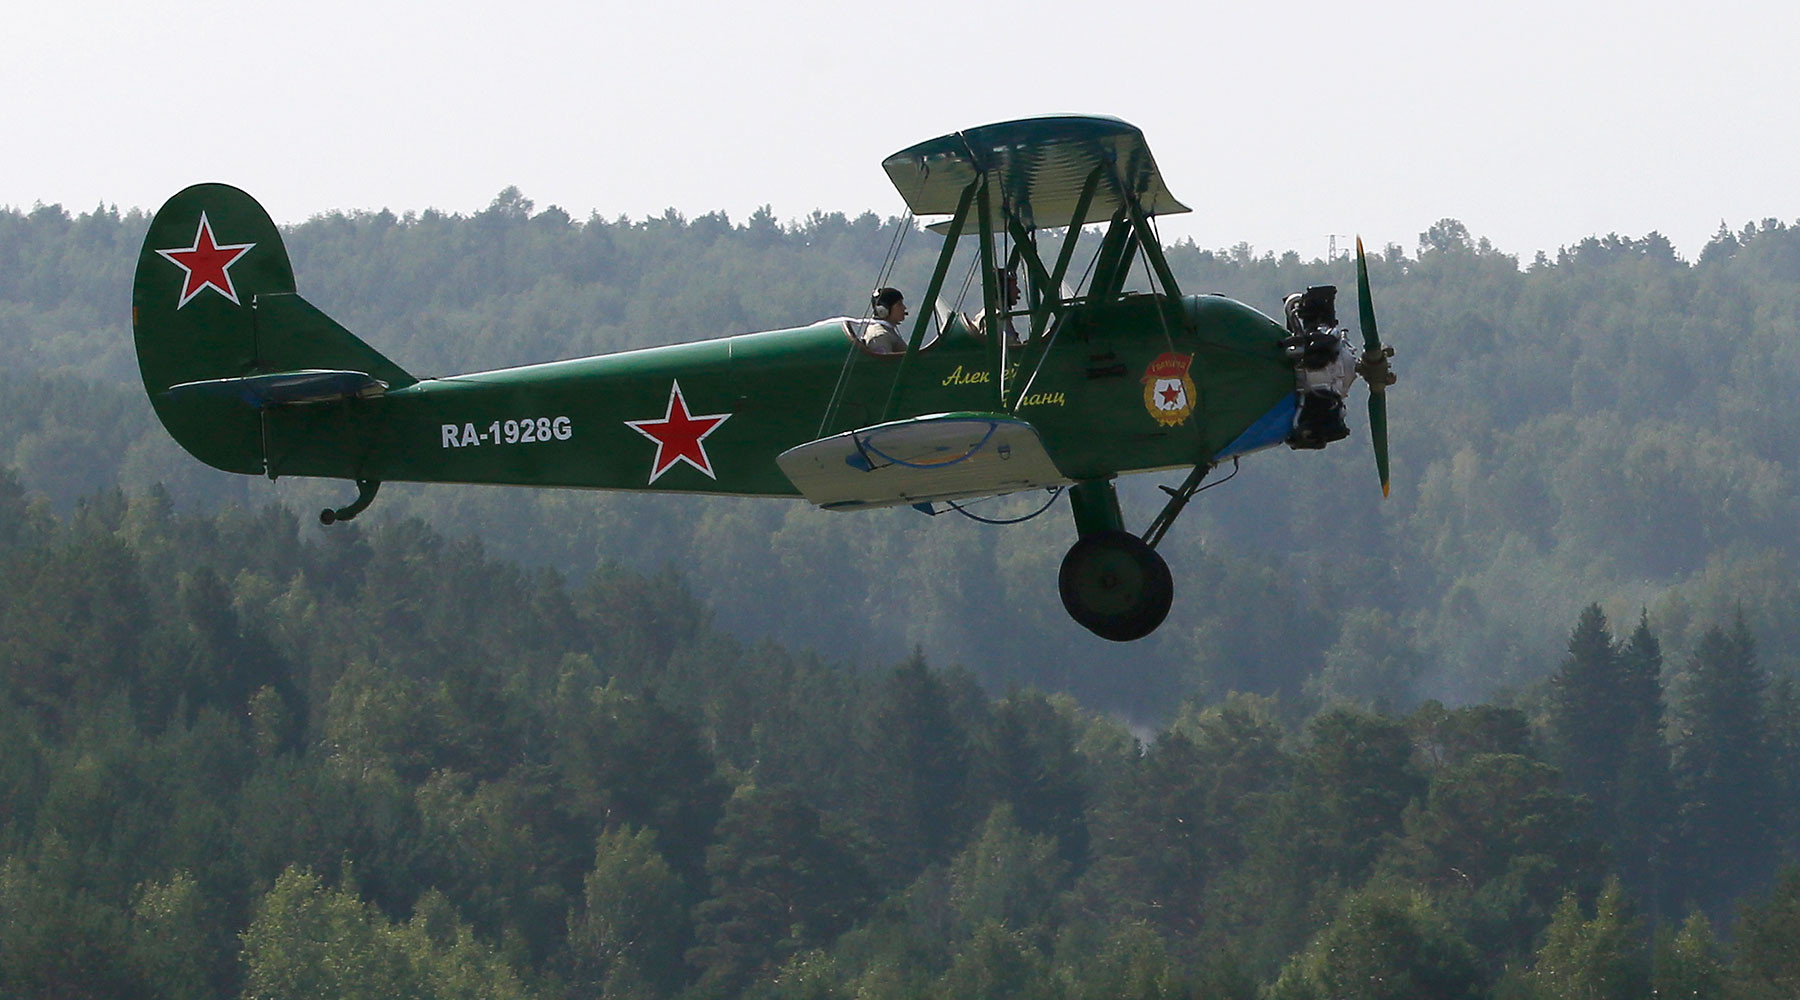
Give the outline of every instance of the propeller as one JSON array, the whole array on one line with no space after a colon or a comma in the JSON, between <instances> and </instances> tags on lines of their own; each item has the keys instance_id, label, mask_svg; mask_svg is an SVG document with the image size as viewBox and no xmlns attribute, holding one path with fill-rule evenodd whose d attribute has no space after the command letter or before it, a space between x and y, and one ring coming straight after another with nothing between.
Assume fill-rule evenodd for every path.
<instances>
[{"instance_id":1,"label":"propeller","mask_svg":"<svg viewBox=\"0 0 1800 1000\"><path fill-rule=\"evenodd\" d=\"M1370 392L1368 406L1370 432L1384 498L1389 495L1390 485L1385 389L1397 380L1388 365L1395 350L1380 343L1370 292L1366 259L1360 235L1356 241L1356 253L1359 317L1363 335L1363 353L1357 365L1357 371L1367 382Z\"/></svg>"}]
</instances>

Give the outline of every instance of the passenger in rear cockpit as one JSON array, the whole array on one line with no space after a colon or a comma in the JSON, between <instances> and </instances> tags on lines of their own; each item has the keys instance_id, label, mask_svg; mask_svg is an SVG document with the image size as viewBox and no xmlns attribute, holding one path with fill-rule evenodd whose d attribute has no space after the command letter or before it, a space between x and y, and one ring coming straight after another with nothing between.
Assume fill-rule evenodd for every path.
<instances>
[{"instance_id":1,"label":"passenger in rear cockpit","mask_svg":"<svg viewBox=\"0 0 1800 1000\"><path fill-rule=\"evenodd\" d=\"M1007 343L1012 346L1022 345L1025 341L1025 335L1016 328L1013 317L1009 313L1020 302L1020 290L1016 270L1009 268L998 268L996 274L1005 304L1005 310L1001 317L1000 327L1005 331ZM971 326L971 332L978 337L986 337L988 318L985 309L976 315Z\"/></svg>"},{"instance_id":2,"label":"passenger in rear cockpit","mask_svg":"<svg viewBox=\"0 0 1800 1000\"><path fill-rule=\"evenodd\" d=\"M908 313L903 294L897 289L890 287L876 289L871 298L872 320L867 323L862 332L862 342L866 349L875 354L897 354L906 351L906 339L901 335L898 325Z\"/></svg>"}]
</instances>

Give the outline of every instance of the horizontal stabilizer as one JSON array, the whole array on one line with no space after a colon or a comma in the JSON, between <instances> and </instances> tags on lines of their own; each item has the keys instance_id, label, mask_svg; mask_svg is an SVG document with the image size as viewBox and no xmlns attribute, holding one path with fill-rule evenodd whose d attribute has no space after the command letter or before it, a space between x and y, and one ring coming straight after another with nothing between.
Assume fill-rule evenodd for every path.
<instances>
[{"instance_id":1,"label":"horizontal stabilizer","mask_svg":"<svg viewBox=\"0 0 1800 1000\"><path fill-rule=\"evenodd\" d=\"M820 507L837 510L889 506L1001 494L1071 482L1052 462L1035 427L1025 421L1000 413L950 413L912 418L841 433L792 448L776 458L780 468L807 499Z\"/></svg>"},{"instance_id":2,"label":"horizontal stabilizer","mask_svg":"<svg viewBox=\"0 0 1800 1000\"><path fill-rule=\"evenodd\" d=\"M254 409L261 410L277 406L324 403L353 398L365 399L383 395L389 385L363 372L316 369L274 373L243 377L202 380L172 386L162 394L173 401L202 397L237 400Z\"/></svg>"}]
</instances>

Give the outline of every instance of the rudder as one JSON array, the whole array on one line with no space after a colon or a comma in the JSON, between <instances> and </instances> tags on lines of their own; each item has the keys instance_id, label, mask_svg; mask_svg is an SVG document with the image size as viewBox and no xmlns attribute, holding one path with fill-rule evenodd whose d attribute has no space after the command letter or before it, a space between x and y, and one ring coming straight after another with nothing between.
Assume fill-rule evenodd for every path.
<instances>
[{"instance_id":1,"label":"rudder","mask_svg":"<svg viewBox=\"0 0 1800 1000\"><path fill-rule=\"evenodd\" d=\"M270 472L264 451L263 409L283 403L263 391L271 375L329 370L362 373L390 388L410 384L416 380L297 295L292 268L277 226L259 204L245 192L224 184L198 184L177 193L154 215L139 257L133 288L133 330L140 371L153 408L169 433L196 458L225 471L252 474ZM243 391L179 391L183 388L222 381L215 389L241 386Z\"/></svg>"}]
</instances>

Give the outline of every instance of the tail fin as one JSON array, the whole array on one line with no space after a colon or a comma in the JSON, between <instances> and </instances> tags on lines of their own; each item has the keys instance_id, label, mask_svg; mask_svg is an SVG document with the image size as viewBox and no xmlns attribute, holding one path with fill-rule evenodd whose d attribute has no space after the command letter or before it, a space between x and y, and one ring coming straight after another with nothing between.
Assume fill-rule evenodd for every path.
<instances>
[{"instance_id":1,"label":"tail fin","mask_svg":"<svg viewBox=\"0 0 1800 1000\"><path fill-rule=\"evenodd\" d=\"M225 471L253 474L269 471L262 430L262 412L269 406L321 402L409 385L417 380L296 295L292 268L277 228L263 208L245 192L223 184L200 184L177 193L154 216L139 257L134 281L132 318L140 372L155 411L169 433L196 458ZM304 382L306 392L269 392L271 384L291 385ZM341 396L319 395L334 386L343 386Z\"/></svg>"}]
</instances>

